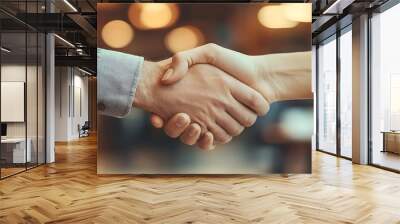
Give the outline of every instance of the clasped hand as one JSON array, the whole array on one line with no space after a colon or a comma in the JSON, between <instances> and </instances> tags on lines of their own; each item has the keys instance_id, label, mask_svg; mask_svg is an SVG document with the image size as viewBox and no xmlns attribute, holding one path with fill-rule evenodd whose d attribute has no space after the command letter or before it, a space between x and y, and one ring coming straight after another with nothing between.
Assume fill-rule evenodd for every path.
<instances>
[{"instance_id":1,"label":"clasped hand","mask_svg":"<svg viewBox=\"0 0 400 224\"><path fill-rule=\"evenodd\" d=\"M312 92L308 89L310 81L308 61L303 59L309 55L295 53L289 56L298 61L291 66L285 66L285 72L280 71L280 66L272 65L276 59L280 61L287 59L286 55L271 57L267 55L261 56L250 56L224 48L214 44L208 44L193 49L178 53L171 58L157 63L149 62L144 63L141 79L138 85L134 101L135 105L153 113L151 123L158 128L164 128L165 133L169 136L175 138L179 137L182 142L189 145L197 144L202 149L212 149L217 144L224 144L230 141L232 137L240 135L245 127L249 127L254 124L258 116L263 116L268 112L270 103L275 101L296 98L309 98ZM292 76L291 70L295 71L296 76ZM291 88L295 96L287 90Z\"/></svg>"}]
</instances>

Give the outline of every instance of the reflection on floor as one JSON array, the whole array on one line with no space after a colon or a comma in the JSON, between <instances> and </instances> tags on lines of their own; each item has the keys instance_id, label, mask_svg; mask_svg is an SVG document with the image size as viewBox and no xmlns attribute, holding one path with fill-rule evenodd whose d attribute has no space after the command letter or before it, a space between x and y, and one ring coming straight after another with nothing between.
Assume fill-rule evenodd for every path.
<instances>
[{"instance_id":1,"label":"reflection on floor","mask_svg":"<svg viewBox=\"0 0 400 224\"><path fill-rule=\"evenodd\" d=\"M383 223L399 223L400 215L400 175L395 173L369 166L356 165L347 160L338 158L321 152L313 152L313 173L308 175L290 175L286 177L278 175L259 176L243 175L202 175L189 175L183 176L165 175L129 176L125 175L101 176L96 175L96 138L90 137L66 144L56 144L56 163L42 166L0 181L0 223L212 223Z\"/></svg>"},{"instance_id":2,"label":"reflection on floor","mask_svg":"<svg viewBox=\"0 0 400 224\"><path fill-rule=\"evenodd\" d=\"M25 168L25 164L20 164L16 165L12 164L6 165L5 167L1 168L1 178L4 178L21 172L26 170L37 166L37 164L33 163L27 163Z\"/></svg>"},{"instance_id":3,"label":"reflection on floor","mask_svg":"<svg viewBox=\"0 0 400 224\"><path fill-rule=\"evenodd\" d=\"M24 168L19 168L19 167L17 168L1 168L1 177L3 178L14 174L25 170L25 166Z\"/></svg>"},{"instance_id":4,"label":"reflection on floor","mask_svg":"<svg viewBox=\"0 0 400 224\"><path fill-rule=\"evenodd\" d=\"M389 152L383 152L376 150L373 154L373 163L378 165L386 167L400 171L400 155L395 153Z\"/></svg>"}]
</instances>

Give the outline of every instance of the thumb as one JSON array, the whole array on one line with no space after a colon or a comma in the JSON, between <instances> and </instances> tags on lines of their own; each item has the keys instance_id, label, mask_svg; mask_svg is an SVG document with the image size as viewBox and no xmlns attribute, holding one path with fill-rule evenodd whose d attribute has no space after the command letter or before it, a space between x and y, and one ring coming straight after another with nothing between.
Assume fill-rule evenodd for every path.
<instances>
[{"instance_id":1,"label":"thumb","mask_svg":"<svg viewBox=\"0 0 400 224\"><path fill-rule=\"evenodd\" d=\"M164 122L162 118L159 116L155 114L151 114L150 120L152 125L156 128L162 128L164 126Z\"/></svg>"},{"instance_id":2,"label":"thumb","mask_svg":"<svg viewBox=\"0 0 400 224\"><path fill-rule=\"evenodd\" d=\"M179 55L174 55L172 58L172 62L169 67L164 74L161 80L161 83L165 85L169 85L177 82L183 78L187 72L190 66L188 62L189 60L188 56L184 55L181 55L177 54Z\"/></svg>"}]
</instances>

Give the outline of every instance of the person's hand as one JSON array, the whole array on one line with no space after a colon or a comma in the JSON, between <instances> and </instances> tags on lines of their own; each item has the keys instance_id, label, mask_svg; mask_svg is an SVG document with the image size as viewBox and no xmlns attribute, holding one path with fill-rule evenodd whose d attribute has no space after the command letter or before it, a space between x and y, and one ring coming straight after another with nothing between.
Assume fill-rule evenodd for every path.
<instances>
[{"instance_id":1,"label":"person's hand","mask_svg":"<svg viewBox=\"0 0 400 224\"><path fill-rule=\"evenodd\" d=\"M188 145L192 145L197 144L198 147L205 150L211 150L215 148L212 132L208 132L201 137L201 127L195 123L191 123L191 119L187 114L183 113L178 113L168 120L165 125L164 122L159 116L153 114L150 119L152 125L157 128L163 128L165 132L169 137L174 138L180 137L181 142Z\"/></svg>"},{"instance_id":2,"label":"person's hand","mask_svg":"<svg viewBox=\"0 0 400 224\"><path fill-rule=\"evenodd\" d=\"M210 64L216 66L260 92L270 103L281 100L302 99L308 99L312 97L311 88L311 52L302 52L266 55L254 56L250 56L224 48L214 44L209 44L196 48L176 54L171 60L166 61L165 66L171 63L170 68L164 75L162 79L162 83L168 85L176 82L183 78L190 66L203 63ZM153 113L152 120L163 120Z\"/></svg>"},{"instance_id":3,"label":"person's hand","mask_svg":"<svg viewBox=\"0 0 400 224\"><path fill-rule=\"evenodd\" d=\"M214 44L207 44L199 47L178 53L172 57L172 63L162 78L162 83L167 85L172 84L183 78L190 67L196 64L209 64L217 67L241 81L261 93L269 103L281 100L302 99L308 99L312 97L311 88L311 52L302 52L253 56L246 55Z\"/></svg>"},{"instance_id":4,"label":"person's hand","mask_svg":"<svg viewBox=\"0 0 400 224\"><path fill-rule=\"evenodd\" d=\"M247 86L218 69L212 66L206 65L197 65L190 68L186 77L174 85L164 86L158 83L163 70L155 66L146 66L147 61L144 66L144 70L151 68L159 71L143 72L146 74L157 74L155 75L143 75L138 85L134 103L135 105L158 115L164 120L166 120L175 114L183 112L189 115L193 122L199 124L202 130L202 134L210 131L213 135L217 143L225 143L230 141L232 137L241 133L244 128L252 125L256 121L257 115L264 115L268 109L268 104L262 96L256 91ZM205 73L209 74L207 76L201 75Z\"/></svg>"}]
</instances>

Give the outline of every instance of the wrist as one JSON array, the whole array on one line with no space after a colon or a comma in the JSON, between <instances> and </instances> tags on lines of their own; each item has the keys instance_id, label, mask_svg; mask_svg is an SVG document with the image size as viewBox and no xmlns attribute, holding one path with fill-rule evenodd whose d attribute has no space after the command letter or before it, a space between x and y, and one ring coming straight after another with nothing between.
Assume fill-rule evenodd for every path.
<instances>
[{"instance_id":1,"label":"wrist","mask_svg":"<svg viewBox=\"0 0 400 224\"><path fill-rule=\"evenodd\" d=\"M311 56L309 52L297 52L295 53L289 53L273 54L262 56L257 56L258 66L260 67L258 75L262 81L259 82L267 100L271 102L286 100L303 99L308 99L312 98L311 85Z\"/></svg>"},{"instance_id":2,"label":"wrist","mask_svg":"<svg viewBox=\"0 0 400 224\"><path fill-rule=\"evenodd\" d=\"M279 89L276 84L276 80L278 79L277 74L274 70L274 66L269 59L270 55L265 55L261 56L251 56L255 67L256 79L254 83L254 87L253 88L260 92L266 100L270 103L272 103L280 100L280 96Z\"/></svg>"},{"instance_id":3,"label":"wrist","mask_svg":"<svg viewBox=\"0 0 400 224\"><path fill-rule=\"evenodd\" d=\"M153 105L154 100L154 91L153 91L158 84L159 79L162 73L162 66L155 62L144 61L141 72L139 77L134 100L133 105L148 111L151 111L151 105Z\"/></svg>"}]
</instances>

